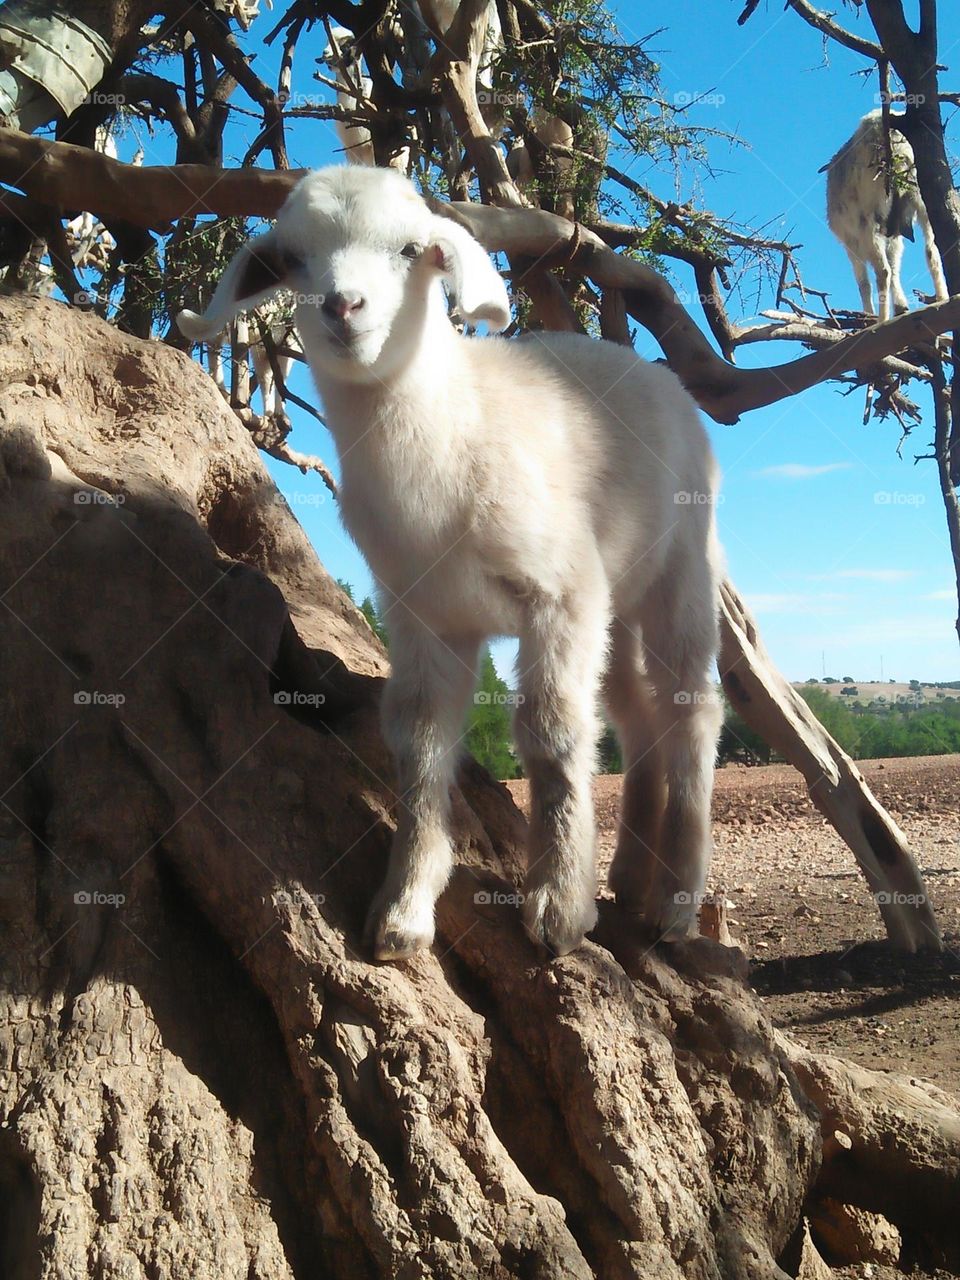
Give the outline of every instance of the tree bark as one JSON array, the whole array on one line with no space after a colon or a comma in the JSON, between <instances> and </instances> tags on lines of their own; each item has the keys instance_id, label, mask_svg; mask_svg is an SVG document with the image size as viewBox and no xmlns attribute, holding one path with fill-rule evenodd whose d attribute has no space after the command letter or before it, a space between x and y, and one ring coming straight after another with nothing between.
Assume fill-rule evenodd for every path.
<instances>
[{"instance_id":1,"label":"tree bark","mask_svg":"<svg viewBox=\"0 0 960 1280\"><path fill-rule=\"evenodd\" d=\"M745 980L740 954L705 940L650 951L607 902L594 940L573 956L541 966L509 904L522 874L523 823L505 789L467 761L455 800L459 869L440 903L435 951L393 968L368 964L359 940L366 906L386 866L394 796L373 706L386 659L362 619L322 570L244 431L210 382L184 355L50 302L21 298L0 301L0 626L4 647L0 805L0 1257L11 1280L33 1277L344 1277L613 1277L783 1280L777 1260L796 1230L819 1166L820 1122Z\"/></svg>"},{"instance_id":2,"label":"tree bark","mask_svg":"<svg viewBox=\"0 0 960 1280\"><path fill-rule=\"evenodd\" d=\"M648 952L610 903L594 940L575 955L542 967L510 907L492 893L514 894L522 872L523 823L504 789L468 761L455 799L459 869L441 902L435 951L393 968L369 965L358 941L367 904L384 870L392 825L390 767L373 712L384 656L363 621L322 570L246 435L209 380L184 356L47 301L0 301L0 546L3 647L0 852L0 1252L7 1277L369 1277L774 1277L820 1164L818 1119L745 982L740 954L706 941Z\"/></svg>"}]
</instances>

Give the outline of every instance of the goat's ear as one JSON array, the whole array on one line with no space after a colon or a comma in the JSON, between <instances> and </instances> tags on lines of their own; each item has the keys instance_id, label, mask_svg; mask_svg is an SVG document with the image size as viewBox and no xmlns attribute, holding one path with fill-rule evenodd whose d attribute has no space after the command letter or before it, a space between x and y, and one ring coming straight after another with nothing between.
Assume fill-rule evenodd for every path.
<instances>
[{"instance_id":1,"label":"goat's ear","mask_svg":"<svg viewBox=\"0 0 960 1280\"><path fill-rule=\"evenodd\" d=\"M484 321L494 332L506 329L511 319L509 299L504 283L485 250L464 228L446 218L437 218L434 234L427 251L432 257L433 263L448 280L458 314L470 325Z\"/></svg>"},{"instance_id":2,"label":"goat's ear","mask_svg":"<svg viewBox=\"0 0 960 1280\"><path fill-rule=\"evenodd\" d=\"M197 341L207 341L217 336L221 331L240 311L257 306L286 283L287 270L274 230L272 230L247 242L236 254L223 274L208 308L202 315L190 310L181 310L176 318L177 325L185 336Z\"/></svg>"}]
</instances>

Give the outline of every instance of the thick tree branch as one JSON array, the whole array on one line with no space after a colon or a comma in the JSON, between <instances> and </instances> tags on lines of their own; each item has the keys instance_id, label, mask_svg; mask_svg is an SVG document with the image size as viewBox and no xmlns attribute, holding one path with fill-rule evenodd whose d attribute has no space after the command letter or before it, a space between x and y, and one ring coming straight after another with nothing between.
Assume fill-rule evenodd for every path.
<instances>
[{"instance_id":1,"label":"thick tree branch","mask_svg":"<svg viewBox=\"0 0 960 1280\"><path fill-rule=\"evenodd\" d=\"M521 197L507 170L503 152L490 133L479 107L476 90L476 80L488 14L488 0L463 0L448 31L441 38L434 5L428 5L426 10L437 40L437 52L433 70L441 83L444 104L474 167L485 199L497 206L522 206Z\"/></svg>"},{"instance_id":2,"label":"thick tree branch","mask_svg":"<svg viewBox=\"0 0 960 1280\"><path fill-rule=\"evenodd\" d=\"M928 343L937 335L960 324L960 297L916 311L841 339L829 348L775 367L738 370L718 354L684 308L670 284L651 268L615 252L598 236L555 215L535 209L454 203L436 207L467 227L489 250L517 255L546 268L559 260L600 287L623 289L627 311L657 337L671 365L708 414L722 422L735 422L747 410L782 400L820 382L858 368L869 367L905 349ZM0 179L47 203L86 208L102 217L119 217L144 227L168 227L179 217L201 214L273 217L301 174L245 170L219 170L197 165L134 168L88 150L0 128Z\"/></svg>"}]
</instances>

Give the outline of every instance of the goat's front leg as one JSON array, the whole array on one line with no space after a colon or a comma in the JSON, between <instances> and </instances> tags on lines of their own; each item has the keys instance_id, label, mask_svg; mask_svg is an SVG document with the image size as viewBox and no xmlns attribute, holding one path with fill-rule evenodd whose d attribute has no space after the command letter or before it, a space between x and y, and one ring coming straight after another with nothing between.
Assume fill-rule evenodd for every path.
<instances>
[{"instance_id":1,"label":"goat's front leg","mask_svg":"<svg viewBox=\"0 0 960 1280\"><path fill-rule=\"evenodd\" d=\"M464 726L465 708L475 681L479 642L445 641L418 627L396 626L390 614L392 673L385 689L381 711L383 734L395 758L399 796L397 823L386 879L368 914L366 937L378 960L403 958L431 945L434 935L434 908L450 874L453 853L449 829L449 790L455 773Z\"/></svg>"},{"instance_id":2,"label":"goat's front leg","mask_svg":"<svg viewBox=\"0 0 960 1280\"><path fill-rule=\"evenodd\" d=\"M557 955L573 951L596 923L595 835L591 787L598 731L597 700L605 653L608 614L606 596L584 591L579 595L541 607L520 641L521 696L516 717L517 744L525 762L531 789L529 860L522 913L525 925L535 940Z\"/></svg>"}]
</instances>

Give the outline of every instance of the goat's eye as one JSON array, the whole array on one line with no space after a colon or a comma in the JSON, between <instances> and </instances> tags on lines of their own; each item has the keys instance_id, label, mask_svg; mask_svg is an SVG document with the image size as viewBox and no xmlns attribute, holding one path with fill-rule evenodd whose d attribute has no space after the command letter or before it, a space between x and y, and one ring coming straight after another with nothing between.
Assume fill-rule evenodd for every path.
<instances>
[{"instance_id":1,"label":"goat's eye","mask_svg":"<svg viewBox=\"0 0 960 1280\"><path fill-rule=\"evenodd\" d=\"M414 260L418 259L422 254L424 250L424 246L415 242L409 242L401 248L400 255L407 259Z\"/></svg>"},{"instance_id":2,"label":"goat's eye","mask_svg":"<svg viewBox=\"0 0 960 1280\"><path fill-rule=\"evenodd\" d=\"M282 254L282 265L287 272L293 272L303 270L305 266L305 262L303 258L289 250L284 250Z\"/></svg>"}]
</instances>

